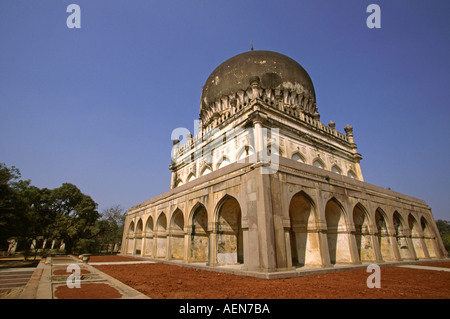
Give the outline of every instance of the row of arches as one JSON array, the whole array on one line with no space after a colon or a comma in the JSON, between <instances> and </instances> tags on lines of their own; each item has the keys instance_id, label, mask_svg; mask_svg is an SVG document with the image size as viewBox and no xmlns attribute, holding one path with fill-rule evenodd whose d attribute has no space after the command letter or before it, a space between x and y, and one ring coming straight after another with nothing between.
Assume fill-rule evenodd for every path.
<instances>
[{"instance_id":1,"label":"row of arches","mask_svg":"<svg viewBox=\"0 0 450 319\"><path fill-rule=\"evenodd\" d=\"M357 174L352 170L351 169L346 172L340 167L336 164L335 164L333 165L332 165L330 170L334 173L341 175L345 174L347 176L353 178L357 178ZM316 167L327 170L327 165L325 164L323 160L318 157L314 159L313 159L311 163L310 164ZM294 152L291 158L292 159L299 162L304 163L308 163L305 158L300 152L296 151L297 152Z\"/></svg>"},{"instance_id":2,"label":"row of arches","mask_svg":"<svg viewBox=\"0 0 450 319\"><path fill-rule=\"evenodd\" d=\"M206 175L216 170L224 167L232 163L244 160L245 158L254 154L254 149L251 145L247 147L242 147L236 154L235 158L231 155L223 155L217 159L215 163L211 163L209 164L203 163L199 169L198 177L194 172L190 172L184 180L179 176L174 187L178 187L184 185L184 184L194 180L199 177ZM197 163L193 164L196 165Z\"/></svg>"},{"instance_id":3,"label":"row of arches","mask_svg":"<svg viewBox=\"0 0 450 319\"><path fill-rule=\"evenodd\" d=\"M347 213L344 206L334 197L325 204L326 237L329 264L393 261L412 259L433 258L438 257L438 248L435 234L428 221L423 214L418 221L410 212L406 216L395 210L391 217L379 207L372 214L360 202L355 205L351 214ZM299 192L292 198L289 208L289 213L291 224L290 232L292 264L298 266L325 264L325 259L319 248L323 243L324 239L319 236L321 229L318 219L317 207L313 200L304 192Z\"/></svg>"},{"instance_id":4,"label":"row of arches","mask_svg":"<svg viewBox=\"0 0 450 319\"><path fill-rule=\"evenodd\" d=\"M140 217L137 222L133 221L128 225L127 242L127 253L145 256L190 262L205 262L213 264L234 264L243 263L243 235L241 223L241 210L238 202L234 197L226 195L218 204L215 211L214 221L209 221L206 208L201 202L194 206L189 216L185 216L182 211L178 208L168 217L165 212L160 212L155 221L151 215L146 219L144 227L144 220Z\"/></svg>"},{"instance_id":5,"label":"row of arches","mask_svg":"<svg viewBox=\"0 0 450 319\"><path fill-rule=\"evenodd\" d=\"M290 197L288 211L283 215L290 220L284 224L284 243L271 243L275 246L286 246L285 267L313 267L340 264L356 264L368 262L398 261L440 257L440 251L435 232L426 213L401 212L397 210L390 211L385 207L377 207L371 212L364 203L358 202L352 207L343 205L335 196L325 202L323 208L319 209L318 204L303 190ZM209 214L205 205L199 202L186 214L178 207L170 214L161 211L157 214L142 215L130 221L126 235L126 253L130 254L188 262L199 262L213 265L246 264L246 258L259 258L249 249L258 243L249 243L248 228L243 228L243 219L248 212L242 211L238 199L226 194L216 205L213 214ZM256 236L261 239L270 237ZM261 231L256 228L250 231Z\"/></svg>"},{"instance_id":6,"label":"row of arches","mask_svg":"<svg viewBox=\"0 0 450 319\"><path fill-rule=\"evenodd\" d=\"M232 159L230 156L224 155L219 158L216 163L211 165L207 164L202 166L199 170L198 177L206 175L210 173L215 170L222 168L234 162L243 161L247 157L251 156L255 154L253 147L250 146L246 147L242 147L236 154L236 160ZM323 160L320 157L314 158L310 164L298 150L292 154L291 159L302 163L309 164L321 169L328 170L327 166ZM331 166L331 172L341 175L345 175L351 178L357 178L357 174L351 169L350 169L345 172L339 165L335 164ZM181 186L184 184L194 180L197 178L196 174L194 172L190 172L187 176L184 181L179 177L176 182L175 187ZM269 155L276 154L280 156L284 156L283 151L278 145L273 145L276 147L272 147L272 145L268 145L266 150Z\"/></svg>"}]
</instances>

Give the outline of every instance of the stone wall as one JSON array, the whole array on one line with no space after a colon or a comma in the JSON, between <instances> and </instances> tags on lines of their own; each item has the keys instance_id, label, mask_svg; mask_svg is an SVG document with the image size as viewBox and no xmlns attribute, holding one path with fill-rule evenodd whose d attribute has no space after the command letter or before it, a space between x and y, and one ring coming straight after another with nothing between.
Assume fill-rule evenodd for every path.
<instances>
[{"instance_id":1,"label":"stone wall","mask_svg":"<svg viewBox=\"0 0 450 319\"><path fill-rule=\"evenodd\" d=\"M416 259L443 258L445 251L430 209L424 201L286 158L280 158L279 170L272 175L262 174L263 163L233 163L136 206L127 213L123 242L124 254L136 254L165 259L180 259L184 262L204 262L211 266L237 263L250 270L265 271L274 271L299 267L324 267L336 264L358 264L362 262L377 262ZM138 239L132 228L140 223L144 224L142 240Z\"/></svg>"}]
</instances>

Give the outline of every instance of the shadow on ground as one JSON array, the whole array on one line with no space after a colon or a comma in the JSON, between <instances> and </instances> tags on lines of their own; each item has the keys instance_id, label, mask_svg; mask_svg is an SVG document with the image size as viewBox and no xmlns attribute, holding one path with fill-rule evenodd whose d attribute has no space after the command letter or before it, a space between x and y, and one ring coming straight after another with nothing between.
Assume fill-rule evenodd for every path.
<instances>
[{"instance_id":1,"label":"shadow on ground","mask_svg":"<svg viewBox=\"0 0 450 319\"><path fill-rule=\"evenodd\" d=\"M0 258L0 268L20 268L35 267L39 264L40 260L26 260L26 261L22 259L9 259Z\"/></svg>"}]
</instances>

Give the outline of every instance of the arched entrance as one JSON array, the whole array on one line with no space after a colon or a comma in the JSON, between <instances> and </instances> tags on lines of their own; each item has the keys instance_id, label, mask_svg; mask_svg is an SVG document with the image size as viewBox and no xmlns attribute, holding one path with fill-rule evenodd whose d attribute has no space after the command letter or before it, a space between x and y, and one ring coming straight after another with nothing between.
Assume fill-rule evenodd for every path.
<instances>
[{"instance_id":1,"label":"arched entrance","mask_svg":"<svg viewBox=\"0 0 450 319\"><path fill-rule=\"evenodd\" d=\"M436 251L436 237L433 231L424 217L422 215L421 220L421 224L424 236L424 238L425 244L430 258L437 258L438 256L437 252Z\"/></svg>"},{"instance_id":2,"label":"arched entrance","mask_svg":"<svg viewBox=\"0 0 450 319\"><path fill-rule=\"evenodd\" d=\"M139 220L136 226L135 235L135 252L133 252L137 255L141 255L142 249L143 228L143 224L142 219L139 219Z\"/></svg>"},{"instance_id":3,"label":"arched entrance","mask_svg":"<svg viewBox=\"0 0 450 319\"><path fill-rule=\"evenodd\" d=\"M379 207L375 213L375 221L377 229L377 236L381 254L382 259L385 261L394 261L394 254L391 245L391 240L388 231L386 221L385 214Z\"/></svg>"},{"instance_id":4,"label":"arched entrance","mask_svg":"<svg viewBox=\"0 0 450 319\"><path fill-rule=\"evenodd\" d=\"M327 237L330 259L330 264L336 264L343 263L347 264L352 262L350 247L349 235L343 209L339 202L334 198L333 198L327 202L325 209L325 214L327 225Z\"/></svg>"},{"instance_id":5,"label":"arched entrance","mask_svg":"<svg viewBox=\"0 0 450 319\"><path fill-rule=\"evenodd\" d=\"M153 217L149 216L146 222L145 230L144 249L144 256L153 256L154 235L153 226Z\"/></svg>"},{"instance_id":6,"label":"arched entrance","mask_svg":"<svg viewBox=\"0 0 450 319\"><path fill-rule=\"evenodd\" d=\"M170 259L184 259L184 216L181 210L178 209L173 213L169 231L170 233Z\"/></svg>"},{"instance_id":7,"label":"arched entrance","mask_svg":"<svg viewBox=\"0 0 450 319\"><path fill-rule=\"evenodd\" d=\"M217 212L217 224L216 222L217 232L216 238L217 246L217 264L232 264L243 263L244 259L243 248L243 234L241 224L241 211L240 206L237 200L231 196L227 196L219 202Z\"/></svg>"},{"instance_id":8,"label":"arched entrance","mask_svg":"<svg viewBox=\"0 0 450 319\"><path fill-rule=\"evenodd\" d=\"M399 248L400 253L400 257L403 259L410 259L412 258L410 250L407 241L405 228L403 220L400 215L397 211L395 211L393 217L393 222L395 233L396 240Z\"/></svg>"},{"instance_id":9,"label":"arched entrance","mask_svg":"<svg viewBox=\"0 0 450 319\"><path fill-rule=\"evenodd\" d=\"M156 227L156 246L155 257L158 258L165 258L166 256L167 242L167 221L165 213L161 213L158 218L157 220Z\"/></svg>"},{"instance_id":10,"label":"arched entrance","mask_svg":"<svg viewBox=\"0 0 450 319\"><path fill-rule=\"evenodd\" d=\"M133 254L134 252L134 240L135 234L134 236L135 224L133 220L128 227L127 240L127 254Z\"/></svg>"},{"instance_id":11,"label":"arched entrance","mask_svg":"<svg viewBox=\"0 0 450 319\"><path fill-rule=\"evenodd\" d=\"M420 259L422 259L426 257L424 252L424 248L422 245L422 240L418 223L417 222L413 215L410 213L408 216L408 223L411 233L411 238L415 253L416 257Z\"/></svg>"},{"instance_id":12,"label":"arched entrance","mask_svg":"<svg viewBox=\"0 0 450 319\"><path fill-rule=\"evenodd\" d=\"M353 220L355 227L355 238L357 246L358 251L358 255L361 262L368 262L376 260L375 252L372 241L372 237L369 231L369 220L368 215L365 209L362 205L358 203L353 210Z\"/></svg>"},{"instance_id":13,"label":"arched entrance","mask_svg":"<svg viewBox=\"0 0 450 319\"><path fill-rule=\"evenodd\" d=\"M195 262L207 262L209 254L209 245L208 222L208 218L206 208L202 204L198 204L194 209L194 213L192 215L191 227L190 240L190 261Z\"/></svg>"},{"instance_id":14,"label":"arched entrance","mask_svg":"<svg viewBox=\"0 0 450 319\"><path fill-rule=\"evenodd\" d=\"M290 203L289 210L290 222L291 226L290 231L290 242L292 261L292 265L298 267L310 265L322 265L322 260L320 252L320 242L316 226L315 207L312 200L303 191L293 196Z\"/></svg>"}]
</instances>

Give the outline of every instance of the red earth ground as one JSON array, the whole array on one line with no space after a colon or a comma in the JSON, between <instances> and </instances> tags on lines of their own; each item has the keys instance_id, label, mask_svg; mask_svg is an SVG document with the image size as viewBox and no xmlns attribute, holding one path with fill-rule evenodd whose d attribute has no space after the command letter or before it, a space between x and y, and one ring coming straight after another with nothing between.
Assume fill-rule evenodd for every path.
<instances>
[{"instance_id":1,"label":"red earth ground","mask_svg":"<svg viewBox=\"0 0 450 319\"><path fill-rule=\"evenodd\" d=\"M130 264L123 265L95 265L98 269L154 299L176 299L180 298L195 299L325 299L450 299L450 272L403 268L387 266L381 268L381 288L368 288L366 282L369 275L365 269L358 269L325 274L317 274L294 278L269 280L245 276L240 276L160 263L142 264ZM136 258L117 256L92 256L89 262L119 261L136 260ZM428 263L423 265L450 268L450 262ZM97 286L95 291L100 295L107 294ZM64 296L61 290L61 298L67 298L71 296ZM96 297L94 292L90 298Z\"/></svg>"},{"instance_id":2,"label":"red earth ground","mask_svg":"<svg viewBox=\"0 0 450 319\"><path fill-rule=\"evenodd\" d=\"M65 285L58 286L55 290L54 294L56 298L61 299L109 299L122 298L120 292L116 289L107 284L101 283L85 283L80 285L80 288L76 289L72 289Z\"/></svg>"}]
</instances>

